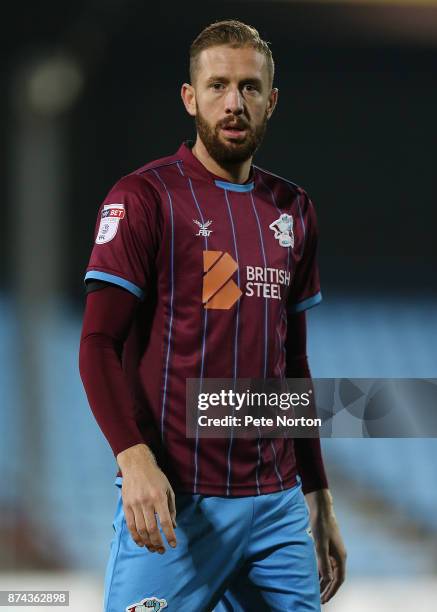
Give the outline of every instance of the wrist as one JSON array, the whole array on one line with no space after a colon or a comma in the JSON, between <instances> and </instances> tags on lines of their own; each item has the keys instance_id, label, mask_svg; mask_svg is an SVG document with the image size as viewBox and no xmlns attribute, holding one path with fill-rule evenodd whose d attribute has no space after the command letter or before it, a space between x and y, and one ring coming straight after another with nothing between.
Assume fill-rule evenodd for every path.
<instances>
[{"instance_id":1,"label":"wrist","mask_svg":"<svg viewBox=\"0 0 437 612\"><path fill-rule=\"evenodd\" d=\"M329 489L320 489L306 494L305 497L311 514L331 514L333 511L333 499L331 493Z\"/></svg>"},{"instance_id":2,"label":"wrist","mask_svg":"<svg viewBox=\"0 0 437 612\"><path fill-rule=\"evenodd\" d=\"M142 444L137 444L124 450L117 454L116 459L119 466L122 471L140 464L149 463L157 466L156 458L150 448L146 444L140 443Z\"/></svg>"}]
</instances>

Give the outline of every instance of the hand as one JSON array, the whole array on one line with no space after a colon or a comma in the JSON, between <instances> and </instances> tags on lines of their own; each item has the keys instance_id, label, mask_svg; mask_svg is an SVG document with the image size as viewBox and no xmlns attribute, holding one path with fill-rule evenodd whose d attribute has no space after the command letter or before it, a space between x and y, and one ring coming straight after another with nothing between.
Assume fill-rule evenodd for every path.
<instances>
[{"instance_id":1,"label":"hand","mask_svg":"<svg viewBox=\"0 0 437 612\"><path fill-rule=\"evenodd\" d=\"M175 495L167 478L157 465L154 455L145 444L138 444L123 451L117 455L117 460L123 475L122 493L123 507L127 526L133 539L138 546L146 546L150 552L164 553L165 549L161 535L157 525L156 514L158 515L161 526L168 542L172 547L176 547L176 536L174 530L176 526L176 518Z\"/></svg>"},{"instance_id":2,"label":"hand","mask_svg":"<svg viewBox=\"0 0 437 612\"><path fill-rule=\"evenodd\" d=\"M306 497L310 511L310 521L316 549L320 579L321 603L327 603L335 594L345 579L346 559L347 555L334 512L331 493L326 489L306 494Z\"/></svg>"}]
</instances>

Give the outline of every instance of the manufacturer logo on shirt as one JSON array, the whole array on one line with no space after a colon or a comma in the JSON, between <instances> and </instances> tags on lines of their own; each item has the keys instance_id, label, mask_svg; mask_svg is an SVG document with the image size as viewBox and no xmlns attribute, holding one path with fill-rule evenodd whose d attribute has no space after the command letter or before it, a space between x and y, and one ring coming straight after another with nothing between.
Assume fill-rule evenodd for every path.
<instances>
[{"instance_id":1,"label":"manufacturer logo on shirt","mask_svg":"<svg viewBox=\"0 0 437 612\"><path fill-rule=\"evenodd\" d=\"M212 224L212 220L209 220L204 223L201 223L200 221L193 219L193 222L197 225L198 225L199 229L198 233L194 235L197 236L209 237L213 230L208 229L211 224Z\"/></svg>"},{"instance_id":2,"label":"manufacturer logo on shirt","mask_svg":"<svg viewBox=\"0 0 437 612\"><path fill-rule=\"evenodd\" d=\"M125 612L151 612L149 611L158 612L168 606L166 599L159 599L153 596L154 597L147 597L137 603L132 604L125 608Z\"/></svg>"},{"instance_id":3,"label":"manufacturer logo on shirt","mask_svg":"<svg viewBox=\"0 0 437 612\"><path fill-rule=\"evenodd\" d=\"M268 226L274 233L274 238L278 240L280 246L285 247L294 247L293 219L293 218L290 214L283 213L273 222Z\"/></svg>"},{"instance_id":4,"label":"manufacturer logo on shirt","mask_svg":"<svg viewBox=\"0 0 437 612\"><path fill-rule=\"evenodd\" d=\"M107 204L109 205L104 205L101 214L100 223L95 242L98 244L103 244L112 240L115 236L117 232L120 220L125 218L125 210L123 204Z\"/></svg>"}]
</instances>

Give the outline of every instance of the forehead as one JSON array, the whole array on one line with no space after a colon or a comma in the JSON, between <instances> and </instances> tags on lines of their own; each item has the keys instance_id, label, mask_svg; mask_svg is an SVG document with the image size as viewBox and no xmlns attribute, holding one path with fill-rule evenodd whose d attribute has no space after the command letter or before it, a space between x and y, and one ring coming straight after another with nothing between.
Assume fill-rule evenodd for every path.
<instances>
[{"instance_id":1,"label":"forehead","mask_svg":"<svg viewBox=\"0 0 437 612\"><path fill-rule=\"evenodd\" d=\"M251 47L242 47L234 48L227 45L219 45L202 50L198 58L198 77L201 79L207 79L211 76L219 76L238 79L250 77L264 79L268 79L268 75L267 60L264 54Z\"/></svg>"}]
</instances>

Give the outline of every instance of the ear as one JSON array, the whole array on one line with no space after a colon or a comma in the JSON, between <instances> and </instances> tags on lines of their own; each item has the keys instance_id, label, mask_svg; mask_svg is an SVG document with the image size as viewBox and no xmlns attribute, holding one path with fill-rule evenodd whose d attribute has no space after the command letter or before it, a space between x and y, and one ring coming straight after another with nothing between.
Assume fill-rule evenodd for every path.
<instances>
[{"instance_id":1,"label":"ear","mask_svg":"<svg viewBox=\"0 0 437 612\"><path fill-rule=\"evenodd\" d=\"M195 93L194 87L190 84L184 83L181 88L181 96L185 107L187 111L193 118L196 114L197 109Z\"/></svg>"},{"instance_id":2,"label":"ear","mask_svg":"<svg viewBox=\"0 0 437 612\"><path fill-rule=\"evenodd\" d=\"M267 117L269 120L277 104L279 92L278 88L272 88L271 93L270 91L267 107Z\"/></svg>"}]
</instances>

